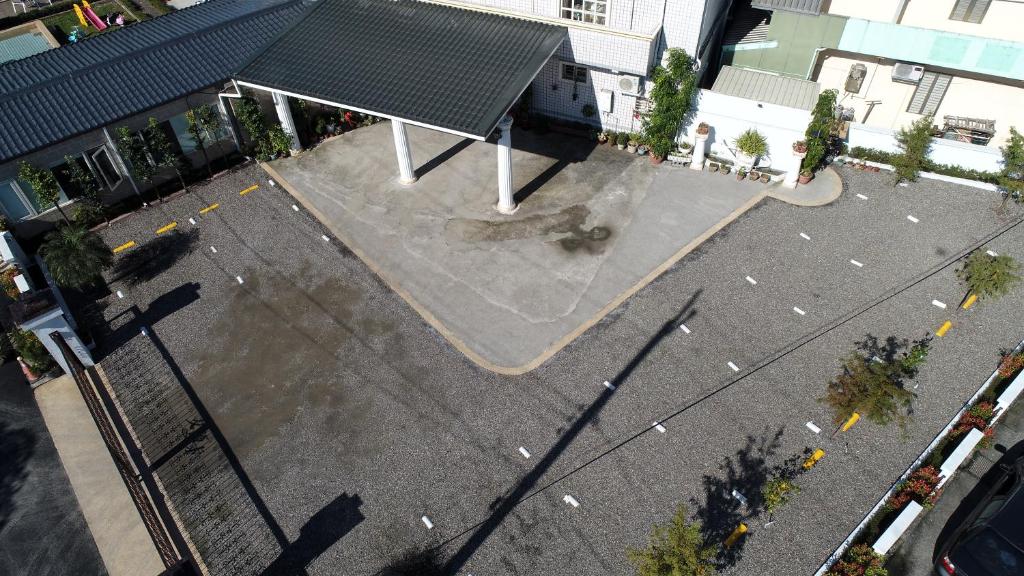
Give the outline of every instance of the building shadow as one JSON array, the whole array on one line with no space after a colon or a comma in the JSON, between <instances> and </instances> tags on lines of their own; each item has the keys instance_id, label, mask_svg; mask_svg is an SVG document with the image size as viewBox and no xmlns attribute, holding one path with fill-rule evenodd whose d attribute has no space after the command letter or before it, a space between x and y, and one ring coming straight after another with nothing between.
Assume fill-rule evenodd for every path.
<instances>
[{"instance_id":1,"label":"building shadow","mask_svg":"<svg viewBox=\"0 0 1024 576\"><path fill-rule=\"evenodd\" d=\"M451 159L457 154L471 145L476 141L470 138L465 138L429 160L415 170L416 177L422 177L445 162Z\"/></svg>"},{"instance_id":2,"label":"building shadow","mask_svg":"<svg viewBox=\"0 0 1024 576\"><path fill-rule=\"evenodd\" d=\"M362 504L361 497L343 493L310 518L302 527L298 539L284 548L279 556L262 572L262 576L288 576L306 571L308 565L365 519L359 509Z\"/></svg>"},{"instance_id":3,"label":"building shadow","mask_svg":"<svg viewBox=\"0 0 1024 576\"><path fill-rule=\"evenodd\" d=\"M131 287L153 279L158 275L172 266L179 260L192 252L199 238L199 231L196 227L184 232L174 230L133 249L122 256L117 260L111 272L110 284L123 280Z\"/></svg>"},{"instance_id":4,"label":"building shadow","mask_svg":"<svg viewBox=\"0 0 1024 576\"><path fill-rule=\"evenodd\" d=\"M632 374L667 336L678 331L678 325L691 319L696 313L694 305L702 291L695 292L677 314L665 322L614 378L609 379L610 386L604 387L600 395L575 418L570 425L563 430L555 443L519 481L502 495L498 496L490 506L490 512L486 519L453 538L449 542L468 535L468 539L445 561L443 573L450 574L457 573L521 502L538 494L567 476L595 461L598 456L538 488L538 481L547 473L584 429L598 418L601 412L617 391L627 384Z\"/></svg>"},{"instance_id":5,"label":"building shadow","mask_svg":"<svg viewBox=\"0 0 1024 576\"><path fill-rule=\"evenodd\" d=\"M167 317L186 307L199 299L200 283L190 282L181 285L163 294L151 302L144 312L136 304L121 313L111 316L109 320L104 319L106 329L97 340L100 345L97 356L101 358L116 350L138 334L143 327L150 327ZM119 320L123 321L118 328L112 330L108 327ZM91 317L95 323L97 318Z\"/></svg>"},{"instance_id":6,"label":"building shadow","mask_svg":"<svg viewBox=\"0 0 1024 576\"><path fill-rule=\"evenodd\" d=\"M28 463L34 452L37 440L35 435L31 430L12 426L5 422L0 421L0 530L1 532L10 520L15 509L15 497L27 480L29 475L27 469Z\"/></svg>"}]
</instances>

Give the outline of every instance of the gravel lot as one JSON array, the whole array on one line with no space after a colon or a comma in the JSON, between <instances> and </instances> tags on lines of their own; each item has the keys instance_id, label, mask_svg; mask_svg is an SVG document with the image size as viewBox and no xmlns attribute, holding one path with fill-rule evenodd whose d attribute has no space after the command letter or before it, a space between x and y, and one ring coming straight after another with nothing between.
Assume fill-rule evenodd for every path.
<instances>
[{"instance_id":1,"label":"gravel lot","mask_svg":"<svg viewBox=\"0 0 1024 576\"><path fill-rule=\"evenodd\" d=\"M827 208L795 208L770 199L733 223L535 371L514 378L491 374L464 359L336 240L323 240L324 229L250 166L170 202L116 223L103 234L111 247L133 239L140 245L120 256L143 267L112 273L111 296L100 303L110 327L100 338L103 366L195 543L214 574L276 573L373 574L390 558L409 549L442 544L464 574L629 574L624 548L643 545L652 523L667 520L678 503L686 503L718 538L748 513L720 496L735 488L752 493L765 468L811 448L824 447L827 457L800 481L802 491L765 529L760 518L748 521L752 531L722 558L728 574L812 573L994 367L999 349L1021 340L1022 290L964 313L954 310L963 296L949 259L1008 223L993 212L999 200L988 193L931 181L893 189L882 175L842 170L849 191ZM955 327L937 341L919 377L914 421L905 433L864 422L832 441L829 411L817 401L845 354L867 335L919 339L950 318ZM1021 257L1024 227L1016 227L986 245ZM178 227L157 237L153 231L173 220ZM241 197L238 192L258 181L260 188ZM580 502L576 509L562 501L567 493ZM219 207L199 217L198 210L215 202ZM804 424L809 420L823 428L815 435Z\"/></svg>"}]
</instances>

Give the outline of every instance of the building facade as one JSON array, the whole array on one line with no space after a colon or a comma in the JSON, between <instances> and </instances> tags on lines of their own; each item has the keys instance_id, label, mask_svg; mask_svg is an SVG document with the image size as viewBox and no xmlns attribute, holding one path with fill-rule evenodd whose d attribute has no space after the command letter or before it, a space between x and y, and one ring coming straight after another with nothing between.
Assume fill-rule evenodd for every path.
<instances>
[{"instance_id":1,"label":"building facade","mask_svg":"<svg viewBox=\"0 0 1024 576\"><path fill-rule=\"evenodd\" d=\"M435 3L487 11L568 27L569 36L538 74L531 86L531 110L559 119L586 122L613 131L640 131L640 114L647 109L646 94L650 84L650 74L668 48L682 48L704 66L716 54L731 0L465 0L461 1L431 0Z\"/></svg>"},{"instance_id":2,"label":"building facade","mask_svg":"<svg viewBox=\"0 0 1024 576\"><path fill-rule=\"evenodd\" d=\"M932 115L938 136L947 139L995 150L1007 140L1010 126L1024 128L1024 57L1024 35L1018 27L1024 20L1024 3L1010 0L757 0L736 6L723 46L723 63L816 81L825 89L836 89L847 120L873 128L895 131L926 115Z\"/></svg>"}]
</instances>

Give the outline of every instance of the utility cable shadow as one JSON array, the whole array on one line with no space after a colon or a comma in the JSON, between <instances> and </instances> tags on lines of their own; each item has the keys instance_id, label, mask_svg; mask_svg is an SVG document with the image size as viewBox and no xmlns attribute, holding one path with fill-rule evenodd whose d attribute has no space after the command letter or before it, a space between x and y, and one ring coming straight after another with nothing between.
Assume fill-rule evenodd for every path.
<instances>
[{"instance_id":1,"label":"utility cable shadow","mask_svg":"<svg viewBox=\"0 0 1024 576\"><path fill-rule=\"evenodd\" d=\"M666 321L616 376L608 381L612 386L605 387L601 393L562 433L558 439L530 471L525 474L512 488L493 502L488 517L455 538L471 533L466 541L447 561L444 567L444 573L454 574L459 571L473 555L496 530L517 505L554 484L557 478L534 492L538 482L551 468L579 435L599 414L615 393L625 385L635 370L654 349L669 335L675 332L680 324L692 318L696 313L693 306L702 291L698 290L685 304L678 314Z\"/></svg>"}]
</instances>

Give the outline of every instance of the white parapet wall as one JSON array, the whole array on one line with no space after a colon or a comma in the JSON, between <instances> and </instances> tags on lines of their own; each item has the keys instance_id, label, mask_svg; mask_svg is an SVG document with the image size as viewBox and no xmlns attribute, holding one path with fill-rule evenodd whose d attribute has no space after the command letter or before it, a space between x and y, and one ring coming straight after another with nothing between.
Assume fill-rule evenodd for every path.
<instances>
[{"instance_id":1,"label":"white parapet wall","mask_svg":"<svg viewBox=\"0 0 1024 576\"><path fill-rule=\"evenodd\" d=\"M933 138L929 157L934 163L958 166L981 171L996 172L1002 169L1002 153L997 149L951 140ZM847 142L850 149L857 147L869 148L894 153L899 152L894 132L886 128L873 127L858 123L850 123Z\"/></svg>"},{"instance_id":2,"label":"white parapet wall","mask_svg":"<svg viewBox=\"0 0 1024 576\"><path fill-rule=\"evenodd\" d=\"M889 527L883 533L871 547L879 554L886 555L891 548L898 540L916 518L922 512L923 507L915 501L910 501Z\"/></svg>"},{"instance_id":3,"label":"white parapet wall","mask_svg":"<svg viewBox=\"0 0 1024 576\"><path fill-rule=\"evenodd\" d=\"M1024 389L1024 372L1023 370L996 400L997 417L1001 416L1003 412L1011 406Z\"/></svg>"},{"instance_id":4,"label":"white parapet wall","mask_svg":"<svg viewBox=\"0 0 1024 576\"><path fill-rule=\"evenodd\" d=\"M942 479L939 484L940 486L953 475L972 453L974 449L984 437L984 433L973 427L967 434L957 447L941 465L940 472Z\"/></svg>"}]
</instances>

